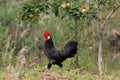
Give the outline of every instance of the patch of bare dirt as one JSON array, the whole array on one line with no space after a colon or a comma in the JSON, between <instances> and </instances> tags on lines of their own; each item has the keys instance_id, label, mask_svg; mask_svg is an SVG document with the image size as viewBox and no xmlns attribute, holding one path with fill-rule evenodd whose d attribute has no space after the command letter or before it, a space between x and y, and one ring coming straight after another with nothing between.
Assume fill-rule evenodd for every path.
<instances>
[{"instance_id":1,"label":"patch of bare dirt","mask_svg":"<svg viewBox=\"0 0 120 80\"><path fill-rule=\"evenodd\" d=\"M44 80L67 80L67 77L54 72L39 72L39 74L43 79Z\"/></svg>"}]
</instances>

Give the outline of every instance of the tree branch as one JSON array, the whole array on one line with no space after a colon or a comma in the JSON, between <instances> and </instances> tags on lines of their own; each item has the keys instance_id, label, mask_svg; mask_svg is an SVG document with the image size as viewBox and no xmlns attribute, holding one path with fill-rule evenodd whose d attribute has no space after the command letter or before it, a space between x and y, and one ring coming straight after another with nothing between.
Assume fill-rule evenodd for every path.
<instances>
[{"instance_id":1,"label":"tree branch","mask_svg":"<svg viewBox=\"0 0 120 80\"><path fill-rule=\"evenodd\" d=\"M117 11L118 8L120 8L120 4L118 7L113 8L113 9L108 15L104 21L101 26L104 31L104 27L108 20L115 11Z\"/></svg>"}]
</instances>

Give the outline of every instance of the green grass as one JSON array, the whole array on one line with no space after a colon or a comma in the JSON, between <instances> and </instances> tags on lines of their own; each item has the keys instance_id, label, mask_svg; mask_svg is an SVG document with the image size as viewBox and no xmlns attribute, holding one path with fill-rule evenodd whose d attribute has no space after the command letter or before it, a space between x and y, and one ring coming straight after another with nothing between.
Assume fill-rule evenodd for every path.
<instances>
[{"instance_id":1,"label":"green grass","mask_svg":"<svg viewBox=\"0 0 120 80\"><path fill-rule=\"evenodd\" d=\"M105 73L104 76L101 77L97 74L99 73L89 72L84 70L84 71L79 70L81 69L73 69L69 70L63 69L63 70L59 68L57 67L59 66L55 66L50 69L51 70L45 71L47 70L43 67L39 67L41 66L37 65L31 68L24 68L21 70L17 70L17 67L16 69L11 66L6 67L5 69L0 72L1 73L0 76L2 80L6 80L10 79L15 80L18 78L20 78L22 80L42 80L47 79L49 80L48 77L52 79L59 80L112 80L116 79L114 80L118 80L120 79L119 72L120 74L120 70L114 70L109 73ZM8 69L9 68L11 69Z\"/></svg>"}]
</instances>

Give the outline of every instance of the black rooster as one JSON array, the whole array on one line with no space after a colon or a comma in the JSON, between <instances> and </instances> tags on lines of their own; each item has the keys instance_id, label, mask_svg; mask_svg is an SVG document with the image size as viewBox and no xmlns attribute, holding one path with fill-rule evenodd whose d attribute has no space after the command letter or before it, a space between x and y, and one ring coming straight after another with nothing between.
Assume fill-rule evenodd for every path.
<instances>
[{"instance_id":1,"label":"black rooster","mask_svg":"<svg viewBox=\"0 0 120 80\"><path fill-rule=\"evenodd\" d=\"M60 67L62 67L62 63L65 59L66 61L66 58L69 58L74 57L74 56L77 52L77 47L78 43L75 41L69 41L65 46L63 50L57 50L54 46L53 41L51 37L51 32L49 31L45 31L44 34L44 39L45 41L43 50L45 54L48 58L49 62L47 68L50 69L53 64L55 64L59 66Z\"/></svg>"}]
</instances>

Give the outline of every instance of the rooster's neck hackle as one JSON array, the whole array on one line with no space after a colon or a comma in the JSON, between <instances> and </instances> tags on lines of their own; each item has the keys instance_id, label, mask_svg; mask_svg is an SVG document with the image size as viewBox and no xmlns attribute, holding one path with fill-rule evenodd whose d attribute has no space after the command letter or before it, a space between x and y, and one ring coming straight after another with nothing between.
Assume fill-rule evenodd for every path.
<instances>
[{"instance_id":1,"label":"rooster's neck hackle","mask_svg":"<svg viewBox=\"0 0 120 80\"><path fill-rule=\"evenodd\" d=\"M52 38L50 37L51 38L47 41L45 41L45 44L46 48L54 48L54 44Z\"/></svg>"}]
</instances>

